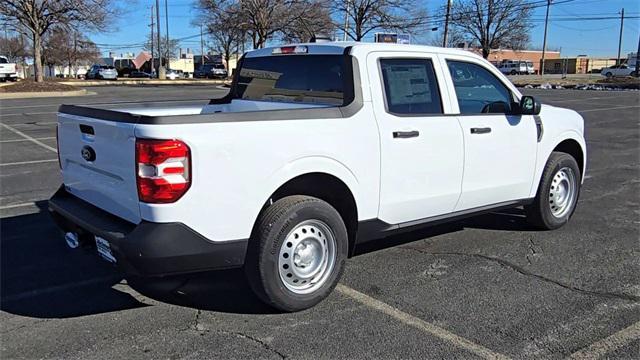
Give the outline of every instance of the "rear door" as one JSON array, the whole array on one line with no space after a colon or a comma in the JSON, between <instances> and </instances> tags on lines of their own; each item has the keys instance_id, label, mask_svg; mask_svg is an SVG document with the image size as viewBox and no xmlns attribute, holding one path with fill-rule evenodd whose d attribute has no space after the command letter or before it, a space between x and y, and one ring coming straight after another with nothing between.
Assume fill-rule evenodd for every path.
<instances>
[{"instance_id":1,"label":"rear door","mask_svg":"<svg viewBox=\"0 0 640 360\"><path fill-rule=\"evenodd\" d=\"M139 223L140 217L136 180L134 124L108 121L60 113L58 117L58 125L59 153L62 169L63 181L67 190L78 197L108 212L134 223Z\"/></svg>"},{"instance_id":2,"label":"rear door","mask_svg":"<svg viewBox=\"0 0 640 360\"><path fill-rule=\"evenodd\" d=\"M449 69L448 75L451 90L457 100L454 104L458 109L460 122L464 136L464 175L462 183L462 193L456 211L464 210L528 198L530 192L536 160L537 146L537 129L532 115L511 115L511 107L518 100L508 86L484 63L472 57L451 55L445 57L444 67Z\"/></svg>"},{"instance_id":3,"label":"rear door","mask_svg":"<svg viewBox=\"0 0 640 360\"><path fill-rule=\"evenodd\" d=\"M463 166L463 138L460 126L455 116L446 116L449 104L442 78L443 74L435 54L415 53L374 52L368 56L367 65L370 78L373 107L380 134L381 148L381 173L379 219L391 224L397 224L452 212L460 194Z\"/></svg>"}]
</instances>

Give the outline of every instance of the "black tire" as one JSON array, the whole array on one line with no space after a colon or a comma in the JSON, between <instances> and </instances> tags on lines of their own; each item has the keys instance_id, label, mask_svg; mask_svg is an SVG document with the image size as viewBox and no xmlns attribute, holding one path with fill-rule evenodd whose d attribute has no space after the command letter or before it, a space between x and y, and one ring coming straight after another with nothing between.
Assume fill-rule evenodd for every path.
<instances>
[{"instance_id":1,"label":"black tire","mask_svg":"<svg viewBox=\"0 0 640 360\"><path fill-rule=\"evenodd\" d=\"M545 166L534 202L524 207L527 217L527 221L532 225L541 229L550 230L559 228L566 224L575 210L580 195L581 181L582 177L577 161L571 155L561 152L552 152ZM560 170L566 168L571 169L574 175L575 181L575 194L567 210L560 216L554 215L552 209L553 200L550 200L550 193L554 184L554 180Z\"/></svg>"},{"instance_id":2,"label":"black tire","mask_svg":"<svg viewBox=\"0 0 640 360\"><path fill-rule=\"evenodd\" d=\"M296 195L286 197L277 201L263 211L258 220L250 244L245 265L245 271L251 288L262 301L282 311L291 312L309 308L317 304L330 294L339 281L343 271L348 252L348 237L346 228L340 214L329 204L324 201L313 197ZM316 289L312 293L302 294L291 291L281 279L279 265L280 250L285 240L292 230L306 220L319 220L326 224L333 234L335 241L335 251L334 266L328 273L326 280Z\"/></svg>"},{"instance_id":3,"label":"black tire","mask_svg":"<svg viewBox=\"0 0 640 360\"><path fill-rule=\"evenodd\" d=\"M612 78L613 76L614 75L610 72L608 72L604 75L608 78Z\"/></svg>"},{"instance_id":4,"label":"black tire","mask_svg":"<svg viewBox=\"0 0 640 360\"><path fill-rule=\"evenodd\" d=\"M513 70L509 73L512 75L516 75L518 73L514 70Z\"/></svg>"}]
</instances>

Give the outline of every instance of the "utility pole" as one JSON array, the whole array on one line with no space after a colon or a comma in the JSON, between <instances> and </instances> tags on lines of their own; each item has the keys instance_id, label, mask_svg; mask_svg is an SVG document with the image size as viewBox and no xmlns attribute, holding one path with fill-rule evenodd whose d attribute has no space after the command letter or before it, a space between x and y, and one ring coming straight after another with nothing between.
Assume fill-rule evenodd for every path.
<instances>
[{"instance_id":1,"label":"utility pole","mask_svg":"<svg viewBox=\"0 0 640 360\"><path fill-rule=\"evenodd\" d=\"M547 32L548 24L549 10L552 0L547 0L546 14L545 19L544 33L543 40L543 45L541 61L540 68L540 75L544 75L544 67L545 57L547 38Z\"/></svg>"},{"instance_id":2,"label":"utility pole","mask_svg":"<svg viewBox=\"0 0 640 360\"><path fill-rule=\"evenodd\" d=\"M620 33L619 36L619 44L617 56L617 60L616 64L619 65L620 65L621 50L622 44L623 33L624 17L624 8L622 8L621 13Z\"/></svg>"},{"instance_id":3,"label":"utility pole","mask_svg":"<svg viewBox=\"0 0 640 360\"><path fill-rule=\"evenodd\" d=\"M638 47L636 54L635 71L635 75L636 77L640 77L640 38L639 36Z\"/></svg>"},{"instance_id":4,"label":"utility pole","mask_svg":"<svg viewBox=\"0 0 640 360\"><path fill-rule=\"evenodd\" d=\"M449 20L452 3L452 0L448 0L446 13L444 30L443 39L443 43L442 47L447 47L447 43Z\"/></svg>"},{"instance_id":5,"label":"utility pole","mask_svg":"<svg viewBox=\"0 0 640 360\"><path fill-rule=\"evenodd\" d=\"M204 64L204 49L203 32L203 28L201 23L200 25L200 36L201 54L201 65L203 68Z\"/></svg>"},{"instance_id":6,"label":"utility pole","mask_svg":"<svg viewBox=\"0 0 640 360\"><path fill-rule=\"evenodd\" d=\"M155 27L154 18L154 7L152 4L151 9L151 21L150 25L151 31L151 38L150 36L151 48L150 46L151 52L150 73L154 73L155 68L154 59L154 25Z\"/></svg>"},{"instance_id":7,"label":"utility pole","mask_svg":"<svg viewBox=\"0 0 640 360\"><path fill-rule=\"evenodd\" d=\"M349 12L350 0L347 0L346 8L345 13L345 27L344 32L343 41L347 41L348 32L349 24Z\"/></svg>"},{"instance_id":8,"label":"utility pole","mask_svg":"<svg viewBox=\"0 0 640 360\"><path fill-rule=\"evenodd\" d=\"M168 55L170 51L169 29L168 12L168 0L165 0L165 23L166 43L166 51ZM169 65L168 62L169 61L167 58L167 65Z\"/></svg>"},{"instance_id":9,"label":"utility pole","mask_svg":"<svg viewBox=\"0 0 640 360\"><path fill-rule=\"evenodd\" d=\"M161 43L160 21L159 0L156 0L156 16L157 34L158 56L159 60L158 71L158 79L165 79L165 69L162 63L163 57Z\"/></svg>"}]
</instances>

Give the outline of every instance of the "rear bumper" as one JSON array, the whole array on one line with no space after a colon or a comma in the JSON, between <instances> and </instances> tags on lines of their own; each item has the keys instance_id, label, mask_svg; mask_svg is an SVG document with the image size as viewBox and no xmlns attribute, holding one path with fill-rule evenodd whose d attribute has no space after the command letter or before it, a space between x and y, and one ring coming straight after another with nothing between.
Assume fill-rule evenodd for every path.
<instances>
[{"instance_id":1,"label":"rear bumper","mask_svg":"<svg viewBox=\"0 0 640 360\"><path fill-rule=\"evenodd\" d=\"M62 186L49 201L49 210L55 222L65 232L78 232L87 243L93 244L93 234L108 241L119 268L128 274L144 276L158 276L174 274L240 267L244 264L248 239L220 242L212 242L182 223L155 223L143 221L138 224L133 224L104 211L68 193Z\"/></svg>"}]
</instances>

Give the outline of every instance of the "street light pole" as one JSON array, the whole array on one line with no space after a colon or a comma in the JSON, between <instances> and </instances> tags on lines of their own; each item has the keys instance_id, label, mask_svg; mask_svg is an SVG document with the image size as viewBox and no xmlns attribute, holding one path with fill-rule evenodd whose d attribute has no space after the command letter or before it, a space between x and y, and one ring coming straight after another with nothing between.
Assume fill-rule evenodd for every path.
<instances>
[{"instance_id":1,"label":"street light pole","mask_svg":"<svg viewBox=\"0 0 640 360\"><path fill-rule=\"evenodd\" d=\"M552 0L547 0L546 14L545 19L544 33L543 40L543 45L541 61L540 68L540 75L544 75L544 67L545 57L547 38L548 20L549 14L549 10L551 3Z\"/></svg>"},{"instance_id":2,"label":"street light pole","mask_svg":"<svg viewBox=\"0 0 640 360\"><path fill-rule=\"evenodd\" d=\"M452 0L448 0L445 20L445 24L443 38L443 43L442 47L447 47L447 43L449 20L452 3Z\"/></svg>"},{"instance_id":3,"label":"street light pole","mask_svg":"<svg viewBox=\"0 0 640 360\"><path fill-rule=\"evenodd\" d=\"M203 31L202 24L200 24L200 36L201 54L201 66L204 66L204 46L203 35Z\"/></svg>"},{"instance_id":4,"label":"street light pole","mask_svg":"<svg viewBox=\"0 0 640 360\"><path fill-rule=\"evenodd\" d=\"M620 65L621 50L622 44L623 33L624 19L624 8L622 8L621 13L621 22L620 26L619 43L618 51L617 56L617 60L616 64L619 65Z\"/></svg>"}]
</instances>

